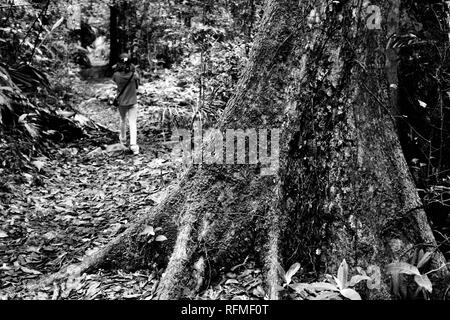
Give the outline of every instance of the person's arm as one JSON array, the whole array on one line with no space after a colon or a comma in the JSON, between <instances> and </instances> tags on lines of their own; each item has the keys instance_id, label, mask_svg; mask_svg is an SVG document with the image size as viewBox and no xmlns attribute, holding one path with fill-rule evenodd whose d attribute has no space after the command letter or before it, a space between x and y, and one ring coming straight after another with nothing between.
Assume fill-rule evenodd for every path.
<instances>
[{"instance_id":1,"label":"person's arm","mask_svg":"<svg viewBox=\"0 0 450 320\"><path fill-rule=\"evenodd\" d=\"M139 73L137 69L135 72L135 77L136 89L138 89L140 84L141 84L141 78Z\"/></svg>"}]
</instances>

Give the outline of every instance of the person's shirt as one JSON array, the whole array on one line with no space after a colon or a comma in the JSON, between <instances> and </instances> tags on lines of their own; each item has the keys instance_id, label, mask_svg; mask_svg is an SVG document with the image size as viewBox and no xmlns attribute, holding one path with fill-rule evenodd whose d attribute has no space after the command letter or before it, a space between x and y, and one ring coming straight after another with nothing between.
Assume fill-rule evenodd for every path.
<instances>
[{"instance_id":1,"label":"person's shirt","mask_svg":"<svg viewBox=\"0 0 450 320\"><path fill-rule=\"evenodd\" d=\"M127 85L122 94L118 99L119 102L119 106L131 106L137 103L137 90L139 85L140 79L139 75L137 71L131 72L124 72L118 71L113 74L113 81L117 84L118 88L118 93L122 92L123 88ZM128 81L132 75L133 73L133 78L129 81Z\"/></svg>"}]
</instances>

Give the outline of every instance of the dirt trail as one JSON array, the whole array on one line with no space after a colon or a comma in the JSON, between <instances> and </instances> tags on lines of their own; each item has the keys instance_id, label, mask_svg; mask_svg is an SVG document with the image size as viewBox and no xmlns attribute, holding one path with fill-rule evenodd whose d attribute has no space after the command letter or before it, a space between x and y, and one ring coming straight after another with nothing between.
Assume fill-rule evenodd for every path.
<instances>
[{"instance_id":1,"label":"dirt trail","mask_svg":"<svg viewBox=\"0 0 450 320\"><path fill-rule=\"evenodd\" d=\"M76 262L89 252L101 247L126 228L132 220L145 213L159 202L170 182L175 179L180 168L178 164L172 161L169 148L163 146L164 138L156 127L144 117L139 118L138 142L141 147L141 154L136 157L125 151L107 153L102 149L107 144L111 145L118 142L117 130L119 118L116 110L95 98L80 103L79 110L93 120L110 129L111 132L99 137L90 137L52 151L52 159L41 159L40 175L34 177L27 174L22 174L21 180L26 182L9 184L10 192L4 195L0 212L0 299L31 298L50 299L56 295L60 298L68 298L72 291L62 287L57 295L54 288L49 288L49 292L27 292L23 285L30 279L58 271L63 265ZM103 92L111 87L108 82L86 83L83 84L85 91L94 90ZM149 114L146 105L140 105L140 114ZM119 291L125 296L130 293L121 285ZM85 292L86 297L92 297L93 288ZM122 277L117 272L113 277ZM138 273L138 279L142 278L142 273ZM124 279L130 280L128 274Z\"/></svg>"}]
</instances>

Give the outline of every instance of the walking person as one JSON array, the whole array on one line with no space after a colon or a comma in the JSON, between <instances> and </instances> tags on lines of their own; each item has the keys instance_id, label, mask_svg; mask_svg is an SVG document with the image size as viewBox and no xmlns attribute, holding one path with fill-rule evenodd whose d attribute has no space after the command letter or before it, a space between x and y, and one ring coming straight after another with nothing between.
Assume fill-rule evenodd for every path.
<instances>
[{"instance_id":1,"label":"walking person","mask_svg":"<svg viewBox=\"0 0 450 320\"><path fill-rule=\"evenodd\" d=\"M120 116L120 133L119 137L120 141L123 145L127 145L127 118L128 118L130 134L130 149L135 155L139 154L139 147L137 143L137 117L138 113L137 92L140 82L140 77L135 67L132 63L128 54L125 53L120 55L120 60L116 68L112 79L117 85L119 94L115 103L118 107Z\"/></svg>"}]
</instances>

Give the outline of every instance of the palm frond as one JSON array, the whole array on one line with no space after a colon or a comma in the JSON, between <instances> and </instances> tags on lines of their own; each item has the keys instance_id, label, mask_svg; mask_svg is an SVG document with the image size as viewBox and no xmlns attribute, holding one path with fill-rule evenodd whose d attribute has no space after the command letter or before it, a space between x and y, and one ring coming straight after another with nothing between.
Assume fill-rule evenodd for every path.
<instances>
[{"instance_id":1,"label":"palm frond","mask_svg":"<svg viewBox=\"0 0 450 320\"><path fill-rule=\"evenodd\" d=\"M36 68L26 64L22 64L15 68L8 68L9 73L13 82L23 89L33 89L37 87L43 86L47 88L50 88L50 83L45 73L41 71Z\"/></svg>"}]
</instances>

